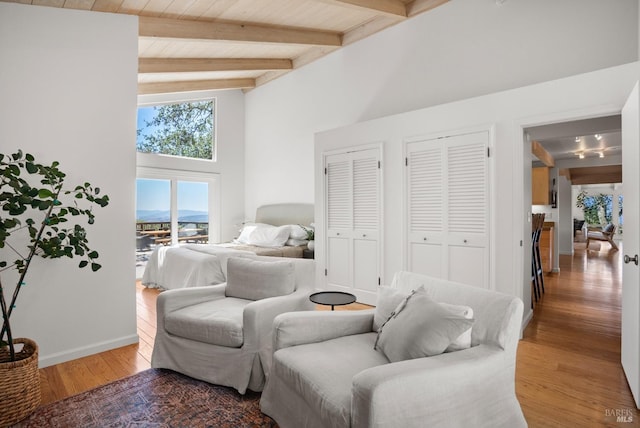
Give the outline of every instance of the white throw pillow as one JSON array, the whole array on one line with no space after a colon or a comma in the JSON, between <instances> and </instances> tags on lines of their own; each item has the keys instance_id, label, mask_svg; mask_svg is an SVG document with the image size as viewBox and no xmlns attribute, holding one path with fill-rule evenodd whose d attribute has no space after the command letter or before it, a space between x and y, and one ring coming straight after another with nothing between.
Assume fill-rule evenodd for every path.
<instances>
[{"instance_id":1,"label":"white throw pillow","mask_svg":"<svg viewBox=\"0 0 640 428\"><path fill-rule=\"evenodd\" d=\"M226 297L233 297L251 300L258 300L270 297L286 295L292 293L295 289L295 272L293 262L281 260L273 261L263 261L237 257L230 257L227 262L227 282L225 293Z\"/></svg>"},{"instance_id":2,"label":"white throw pillow","mask_svg":"<svg viewBox=\"0 0 640 428\"><path fill-rule=\"evenodd\" d=\"M392 362L432 356L441 354L457 337L470 328L474 320L457 315L442 306L428 297L423 286L414 291L401 302L395 310L393 315L380 328L375 348L379 350Z\"/></svg>"},{"instance_id":3,"label":"white throw pillow","mask_svg":"<svg viewBox=\"0 0 640 428\"><path fill-rule=\"evenodd\" d=\"M288 226L279 226L279 227L267 225L259 225L249 234L248 244L265 247L277 247L284 246L289 237L290 229Z\"/></svg>"},{"instance_id":4,"label":"white throw pillow","mask_svg":"<svg viewBox=\"0 0 640 428\"><path fill-rule=\"evenodd\" d=\"M373 329L377 332L396 308L410 293L405 291L402 291L394 287L382 286L378 288L378 296L374 314ZM472 329L471 327L458 336L446 349L445 352L450 352L471 348L471 335ZM455 305L444 303L437 303L444 308L458 315L468 319L473 319L473 308L463 305Z\"/></svg>"},{"instance_id":5,"label":"white throw pillow","mask_svg":"<svg viewBox=\"0 0 640 428\"><path fill-rule=\"evenodd\" d=\"M446 348L445 352L452 352L470 348L471 346L471 335L472 329L471 327L461 334ZM454 305L440 302L439 304L444 308L459 316L461 316L467 319L473 319L473 310L471 307L462 305Z\"/></svg>"}]
</instances>

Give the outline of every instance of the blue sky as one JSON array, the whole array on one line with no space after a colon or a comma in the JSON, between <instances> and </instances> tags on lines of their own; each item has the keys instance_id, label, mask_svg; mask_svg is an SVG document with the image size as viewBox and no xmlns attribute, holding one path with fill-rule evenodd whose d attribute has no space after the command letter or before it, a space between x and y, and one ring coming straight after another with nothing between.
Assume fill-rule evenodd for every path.
<instances>
[{"instance_id":1,"label":"blue sky","mask_svg":"<svg viewBox=\"0 0 640 428\"><path fill-rule=\"evenodd\" d=\"M170 180L148 179L143 179L137 178L136 210L170 210ZM178 210L208 211L208 183L202 182L178 181Z\"/></svg>"},{"instance_id":2,"label":"blue sky","mask_svg":"<svg viewBox=\"0 0 640 428\"><path fill-rule=\"evenodd\" d=\"M137 129L144 129L146 126L145 121L151 120L155 115L154 105L149 107L139 107L137 117ZM142 134L148 134L152 132L156 127L152 127L146 129ZM139 140L141 139L141 135L138 139Z\"/></svg>"}]
</instances>

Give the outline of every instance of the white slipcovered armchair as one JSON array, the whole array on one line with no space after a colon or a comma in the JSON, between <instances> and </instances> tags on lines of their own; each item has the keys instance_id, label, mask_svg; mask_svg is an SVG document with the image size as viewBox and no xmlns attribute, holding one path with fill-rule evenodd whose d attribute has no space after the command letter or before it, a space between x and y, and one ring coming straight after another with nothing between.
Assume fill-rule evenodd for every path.
<instances>
[{"instance_id":1,"label":"white slipcovered armchair","mask_svg":"<svg viewBox=\"0 0 640 428\"><path fill-rule=\"evenodd\" d=\"M207 382L232 387L244 394L247 388L257 392L262 390L272 357L272 326L274 318L280 313L314 309L308 297L314 289L315 264L313 260L269 257L243 258L230 257L227 262L227 282L218 285L168 290L161 293L157 300L157 330L151 364L155 368L167 368Z\"/></svg>"},{"instance_id":2,"label":"white slipcovered armchair","mask_svg":"<svg viewBox=\"0 0 640 428\"><path fill-rule=\"evenodd\" d=\"M261 410L276 420L281 428L323 427L492 427L524 427L526 422L515 394L515 374L516 352L522 320L523 302L518 298L474 287L406 272L398 272L395 276L391 287L381 287L377 307L371 310L359 311L289 313L276 317L274 324L274 353L271 371L261 398ZM408 349L417 344L412 338L426 328L424 323L400 324L430 312L444 315L444 326L456 326L450 333L455 342L443 341L430 357L411 357L400 361L390 348L395 341L407 340ZM385 349L381 352L382 333L378 344L376 330L381 324L383 332L393 324L395 330L386 337ZM448 303L464 309L460 313L442 312L443 305L434 302ZM400 305L395 294L402 294L400 301L421 285L425 287ZM414 331L410 334L398 333L398 326ZM427 341L427 348L441 339Z\"/></svg>"}]
</instances>

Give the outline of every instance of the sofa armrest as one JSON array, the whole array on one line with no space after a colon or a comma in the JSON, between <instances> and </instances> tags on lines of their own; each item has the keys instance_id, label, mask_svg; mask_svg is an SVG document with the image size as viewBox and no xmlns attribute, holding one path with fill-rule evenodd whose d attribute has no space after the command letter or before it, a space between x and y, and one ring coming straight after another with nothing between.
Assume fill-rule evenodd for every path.
<instances>
[{"instance_id":1,"label":"sofa armrest","mask_svg":"<svg viewBox=\"0 0 640 428\"><path fill-rule=\"evenodd\" d=\"M287 313L280 315L275 318L273 327L274 331L273 344L274 351L282 348L304 344L324 341L344 336L365 333L372 331L374 309L355 311L322 311Z\"/></svg>"},{"instance_id":2,"label":"sofa armrest","mask_svg":"<svg viewBox=\"0 0 640 428\"><path fill-rule=\"evenodd\" d=\"M527 426L515 395L515 361L508 361L506 352L495 346L479 345L466 350L387 364L362 371L353 378L352 395L352 427L363 427L401 426L406 427L431 426L481 426L490 419L494 427L503 426Z\"/></svg>"},{"instance_id":3,"label":"sofa armrest","mask_svg":"<svg viewBox=\"0 0 640 428\"><path fill-rule=\"evenodd\" d=\"M243 313L244 339L243 347L246 349L253 349L258 350L260 359L265 376L269 375L273 354L273 328L274 318L279 315L284 313L298 311L311 311L314 307L313 303L308 299L309 294L307 290L297 290L288 295L268 298L252 302L246 306Z\"/></svg>"},{"instance_id":4,"label":"sofa armrest","mask_svg":"<svg viewBox=\"0 0 640 428\"><path fill-rule=\"evenodd\" d=\"M270 347L272 334L274 318L282 313L298 311L311 311L314 307L313 303L308 299L309 293L305 290L297 290L288 295L267 298L255 301L250 303L245 307L243 315L243 322L245 338L245 345L257 345L267 340Z\"/></svg>"}]
</instances>

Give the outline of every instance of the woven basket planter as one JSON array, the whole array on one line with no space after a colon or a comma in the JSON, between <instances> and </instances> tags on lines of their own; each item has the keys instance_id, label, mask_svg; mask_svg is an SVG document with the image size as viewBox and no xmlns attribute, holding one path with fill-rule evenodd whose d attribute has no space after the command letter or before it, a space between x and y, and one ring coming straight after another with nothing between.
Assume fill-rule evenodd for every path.
<instances>
[{"instance_id":1,"label":"woven basket planter","mask_svg":"<svg viewBox=\"0 0 640 428\"><path fill-rule=\"evenodd\" d=\"M23 349L16 353L17 360L11 363L8 349L0 349L0 427L7 427L27 417L38 407L41 401L40 378L38 367L38 346L34 341L24 338L14 339L14 344L23 344Z\"/></svg>"}]
</instances>

